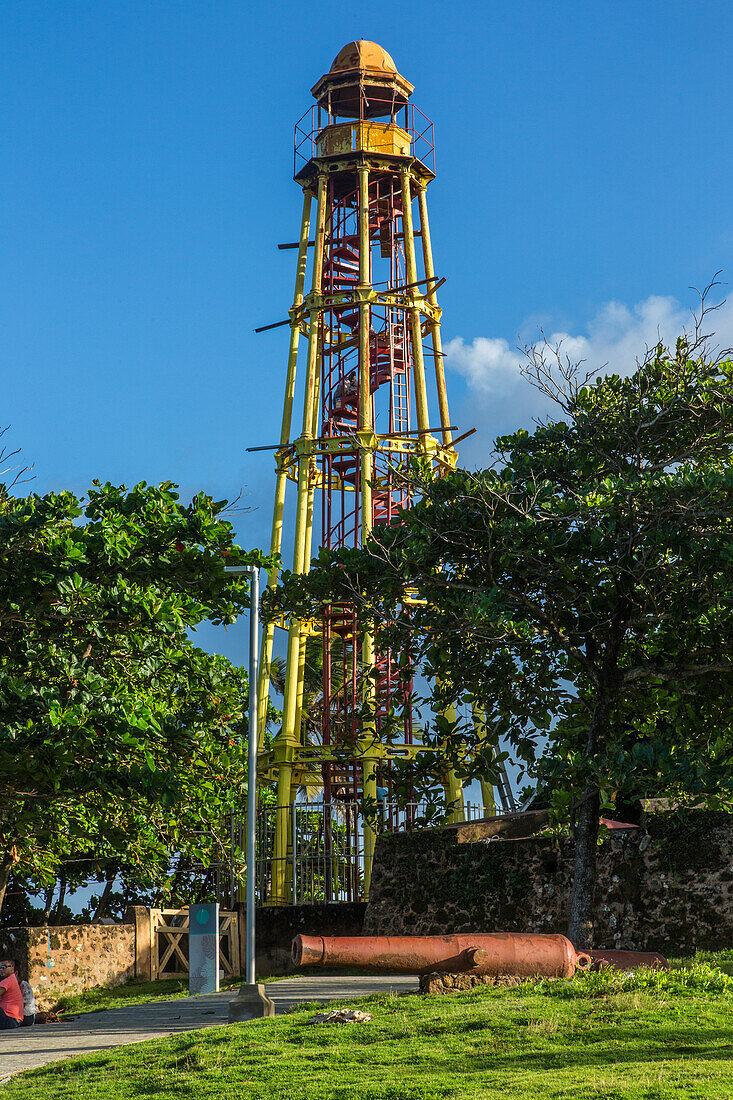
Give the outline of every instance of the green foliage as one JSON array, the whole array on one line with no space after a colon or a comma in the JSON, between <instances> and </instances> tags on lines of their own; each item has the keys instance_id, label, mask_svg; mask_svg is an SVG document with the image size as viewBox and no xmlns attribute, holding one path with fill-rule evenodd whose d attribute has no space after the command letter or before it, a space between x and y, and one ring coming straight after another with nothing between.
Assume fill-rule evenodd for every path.
<instances>
[{"instance_id":1,"label":"green foliage","mask_svg":"<svg viewBox=\"0 0 733 1100\"><path fill-rule=\"evenodd\" d=\"M592 972L577 971L573 978L562 980L545 980L534 984L534 988L545 996L560 999L583 999L608 996L612 994L642 992L660 995L684 996L694 994L733 994L733 978L718 968L703 961L695 961L690 967L665 970L642 967L637 970L625 972L608 967Z\"/></svg>"},{"instance_id":2,"label":"green foliage","mask_svg":"<svg viewBox=\"0 0 733 1100\"><path fill-rule=\"evenodd\" d=\"M307 577L284 575L281 589L268 595L271 609L312 616L330 601L354 600L362 623L373 625L383 645L408 654L433 686L431 705L440 717L423 731L435 754L424 754L414 767L413 786L433 787L447 760L463 779L494 779L500 750L510 746L513 757L547 792L556 818L573 823L582 869L582 893L571 900L575 933L588 936L599 813L613 813L615 797L690 797L720 807L733 806L733 571L733 361L711 358L698 328L695 337L681 337L673 351L659 344L629 376L608 375L591 384L565 363L559 350L532 349L528 368L533 382L555 401L557 418L497 440L493 466L479 473L457 470L437 479L416 469L414 491L422 499L393 525L377 528L365 548L320 554ZM478 706L487 720L476 725L459 717ZM418 583L421 602L405 604L405 588ZM455 704L460 716L454 721L444 711Z\"/></svg>"},{"instance_id":3,"label":"green foliage","mask_svg":"<svg viewBox=\"0 0 733 1100\"><path fill-rule=\"evenodd\" d=\"M189 505L181 504L173 483L156 486L141 483L132 489L95 483L84 501L65 491L19 498L0 488L0 723L0 897L11 865L17 881L51 883L65 860L102 872L116 863L133 869L140 886L160 880L169 866L172 850L206 863L222 840L211 827L242 800L245 781L247 676L223 657L206 653L192 643L191 634L202 621L229 624L248 606L248 581L223 573L223 565L263 561L259 552L245 553L233 543L233 528L222 516L226 503L198 493Z\"/></svg>"},{"instance_id":4,"label":"green foliage","mask_svg":"<svg viewBox=\"0 0 733 1100\"><path fill-rule=\"evenodd\" d=\"M720 968L733 962L733 948L728 948L716 951L702 950L698 950L695 956L695 960L709 963Z\"/></svg>"},{"instance_id":5,"label":"green foliage","mask_svg":"<svg viewBox=\"0 0 733 1100\"><path fill-rule=\"evenodd\" d=\"M438 717L432 731L433 741L468 778L489 773L500 735L510 739L515 757L531 766L544 739L552 746L541 768L559 814L571 814L570 792L594 782L607 802L618 788L631 793L730 788L730 642L733 629L733 591L730 580L733 540L727 520L733 501L733 363L712 364L695 359L682 342L674 355L661 348L629 378L611 376L569 394L562 409L568 418L497 440L497 466L477 475L459 470L441 479L421 481L422 502L399 518L400 524L376 532L374 546L332 554L322 551L308 577L284 576L281 592L269 597L273 605L313 614L329 599L353 598L363 617L380 626L383 639L413 653L435 685L432 701L438 710L451 703L480 705L486 711L489 754L467 724ZM404 587L417 578L425 605L403 608ZM594 732L592 751L586 751L594 713L604 728ZM709 736L713 717L718 737Z\"/></svg>"}]
</instances>

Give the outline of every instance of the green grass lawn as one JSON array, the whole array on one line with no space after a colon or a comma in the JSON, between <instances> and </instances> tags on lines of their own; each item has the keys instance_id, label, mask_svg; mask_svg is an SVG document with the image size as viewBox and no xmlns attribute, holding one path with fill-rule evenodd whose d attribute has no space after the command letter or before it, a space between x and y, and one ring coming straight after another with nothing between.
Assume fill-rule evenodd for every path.
<instances>
[{"instance_id":1,"label":"green grass lawn","mask_svg":"<svg viewBox=\"0 0 733 1100\"><path fill-rule=\"evenodd\" d=\"M483 987L469 993L440 996L379 996L359 1003L375 1017L370 1023L343 1025L307 1025L312 1005L276 1019L213 1028L66 1061L16 1077L4 1088L3 1100L210 1100L442 1100L446 1098L495 1098L502 1100L575 1100L580 1097L618 1100L730 1100L733 1095L733 979L706 963L668 973L643 971L630 975L602 973L558 982L542 981L507 989Z\"/></svg>"},{"instance_id":2,"label":"green grass lawn","mask_svg":"<svg viewBox=\"0 0 733 1100\"><path fill-rule=\"evenodd\" d=\"M130 1005L137 1005L171 998L188 996L188 978L179 980L173 979L152 982L133 980L120 985L99 987L81 993L65 995L59 998L53 1009L61 1018ZM235 982L233 981L221 984L224 989Z\"/></svg>"},{"instance_id":3,"label":"green grass lawn","mask_svg":"<svg viewBox=\"0 0 733 1100\"><path fill-rule=\"evenodd\" d=\"M147 1003L173 998L189 996L187 978L147 982L135 980L113 987L101 987L76 994L65 995L58 1000L53 1010L62 1018L127 1006ZM671 959L672 967L689 967L696 962L707 962L733 975L733 949L715 952L698 952L695 957ZM222 980L221 989L236 988L244 981L243 976ZM334 970L319 968L315 973L322 977L331 974L352 974L357 972L340 969ZM257 982L269 982L282 980L282 976L258 977ZM293 973L285 977L301 977L302 973Z\"/></svg>"},{"instance_id":4,"label":"green grass lawn","mask_svg":"<svg viewBox=\"0 0 733 1100\"><path fill-rule=\"evenodd\" d=\"M187 978L158 980L154 982L134 980L115 986L103 986L75 994L70 994L60 997L55 1004L53 1010L63 1019L88 1013L164 1000L189 996L188 982ZM245 981L243 975L221 980L221 990L234 990ZM258 977L256 981L267 983L282 980L282 976ZM318 972L323 976L331 973L346 973L342 970L334 971L322 969ZM301 973L293 973L286 977L301 977Z\"/></svg>"}]
</instances>

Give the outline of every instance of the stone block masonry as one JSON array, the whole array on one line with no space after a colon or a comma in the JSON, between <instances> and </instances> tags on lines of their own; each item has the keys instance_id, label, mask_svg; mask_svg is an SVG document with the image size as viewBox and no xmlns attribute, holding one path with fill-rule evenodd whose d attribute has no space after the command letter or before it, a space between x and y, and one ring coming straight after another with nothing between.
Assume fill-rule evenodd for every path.
<instances>
[{"instance_id":1,"label":"stone block masonry","mask_svg":"<svg viewBox=\"0 0 733 1100\"><path fill-rule=\"evenodd\" d=\"M62 995L82 992L95 987L121 984L136 976L135 924L116 925L81 925L17 928L0 931L0 952L14 957L33 988L38 1009L42 1011L53 1007Z\"/></svg>"},{"instance_id":2,"label":"stone block masonry","mask_svg":"<svg viewBox=\"0 0 733 1100\"><path fill-rule=\"evenodd\" d=\"M430 934L497 931L562 932L566 929L573 856L571 841L536 835L522 839L506 824L479 823L380 836L377 845L369 904L321 905L259 909L257 913L257 973L261 976L292 973L290 946L295 934L339 936ZM612 948L656 950L668 955L692 953L696 948L718 949L733 946L733 815L693 810L648 815L640 830L610 833L599 848L596 945ZM0 932L0 952L16 958L33 986L40 1010L51 1008L61 995L151 976L150 912L142 907L131 907L125 924L6 929ZM533 819L533 828L541 827L545 819Z\"/></svg>"},{"instance_id":3,"label":"stone block masonry","mask_svg":"<svg viewBox=\"0 0 733 1100\"><path fill-rule=\"evenodd\" d=\"M287 975L294 972L291 956L292 940L298 935L357 936L361 935L367 907L366 903L340 903L258 908L256 914L256 971L259 976ZM245 959L245 914L243 906L240 921L241 959Z\"/></svg>"},{"instance_id":4,"label":"stone block masonry","mask_svg":"<svg viewBox=\"0 0 733 1100\"><path fill-rule=\"evenodd\" d=\"M539 835L523 839L483 838L477 824L379 836L376 850L369 902L363 928L364 935L398 935L504 931L565 932L573 861L573 842ZM657 950L665 954L691 953L697 948L718 949L733 946L733 815L695 810L649 814L639 830L610 832L598 851L596 945L612 948Z\"/></svg>"},{"instance_id":5,"label":"stone block masonry","mask_svg":"<svg viewBox=\"0 0 733 1100\"><path fill-rule=\"evenodd\" d=\"M146 981L151 978L154 946L151 942L151 912L143 906L130 906L124 923L116 925L80 925L0 929L0 952L15 958L33 988L40 1012L54 1007L60 997L102 986L115 986L134 978ZM366 904L356 903L257 909L256 969L258 976L282 975L294 972L290 954L292 940L298 934L357 935L361 934ZM245 921L243 908L239 925L242 964L245 957ZM181 971L180 978L185 979L188 972Z\"/></svg>"}]
</instances>

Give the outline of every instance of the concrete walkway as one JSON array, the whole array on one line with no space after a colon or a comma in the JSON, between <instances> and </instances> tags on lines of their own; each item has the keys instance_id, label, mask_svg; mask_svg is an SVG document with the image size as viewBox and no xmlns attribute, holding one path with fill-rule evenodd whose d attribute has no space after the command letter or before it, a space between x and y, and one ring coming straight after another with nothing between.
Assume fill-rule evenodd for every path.
<instances>
[{"instance_id":1,"label":"concrete walkway","mask_svg":"<svg viewBox=\"0 0 733 1100\"><path fill-rule=\"evenodd\" d=\"M62 1059L164 1036L227 1023L228 1005L236 993L236 989L189 998L179 998L87 1014L59 1023L0 1032L0 1085L19 1072ZM373 993L402 992L418 989L417 978L401 976L386 977L378 976L337 977L292 978L266 984L267 995L274 1001L277 1015L302 1002L342 1000L367 996Z\"/></svg>"}]
</instances>

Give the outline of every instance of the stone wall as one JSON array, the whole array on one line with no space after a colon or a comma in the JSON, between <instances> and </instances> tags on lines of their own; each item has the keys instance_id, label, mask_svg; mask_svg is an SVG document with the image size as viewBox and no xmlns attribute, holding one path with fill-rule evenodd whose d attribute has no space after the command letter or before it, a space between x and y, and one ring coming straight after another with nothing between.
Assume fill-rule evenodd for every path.
<instances>
[{"instance_id":1,"label":"stone wall","mask_svg":"<svg viewBox=\"0 0 733 1100\"><path fill-rule=\"evenodd\" d=\"M0 933L0 952L16 959L34 991L38 1008L42 1011L54 1006L61 995L80 992L96 987L120 984L136 976L135 924L103 925L81 925L8 929Z\"/></svg>"},{"instance_id":2,"label":"stone wall","mask_svg":"<svg viewBox=\"0 0 733 1100\"><path fill-rule=\"evenodd\" d=\"M342 904L319 904L288 907L260 907L256 913L256 971L259 976L283 975L294 971L291 959L291 947L293 938L297 935L356 936L362 934L365 913L367 908L366 903L346 903ZM243 909L240 921L240 944L242 967L246 958L245 929L245 915Z\"/></svg>"},{"instance_id":3,"label":"stone wall","mask_svg":"<svg viewBox=\"0 0 733 1100\"><path fill-rule=\"evenodd\" d=\"M434 934L469 931L566 931L573 855L571 841L536 837L521 839L482 838L476 824L381 836L377 844L364 934ZM611 832L598 851L598 875L596 945L626 949L649 949L674 954L700 948L733 947L733 816L721 813L688 811L649 815L639 830Z\"/></svg>"},{"instance_id":4,"label":"stone wall","mask_svg":"<svg viewBox=\"0 0 733 1100\"><path fill-rule=\"evenodd\" d=\"M143 906L129 908L125 923L116 925L83 925L13 928L0 931L0 953L15 958L34 991L39 1010L51 1009L61 996L97 987L118 985L135 977L147 981L150 976L151 949L150 934L150 911ZM338 905L309 905L279 908L259 907L256 917L256 971L259 976L282 975L293 971L290 954L292 941L296 934L361 935L366 903ZM245 959L245 918L242 910L239 923L242 967Z\"/></svg>"},{"instance_id":5,"label":"stone wall","mask_svg":"<svg viewBox=\"0 0 733 1100\"><path fill-rule=\"evenodd\" d=\"M380 836L377 845L369 906L360 903L257 909L256 970L262 976L291 973L290 946L296 934L339 936L421 934L475 931L565 931L572 869L572 845L567 839L492 837L493 826L477 824ZM662 813L648 816L641 830L610 833L598 852L597 946L657 950L670 954L733 946L733 816L690 810L683 814ZM134 906L124 924L9 929L0 932L0 952L16 958L34 989L40 1009L51 1007L60 995L149 976L150 923L148 910ZM245 956L243 913L240 926L242 966Z\"/></svg>"}]
</instances>

